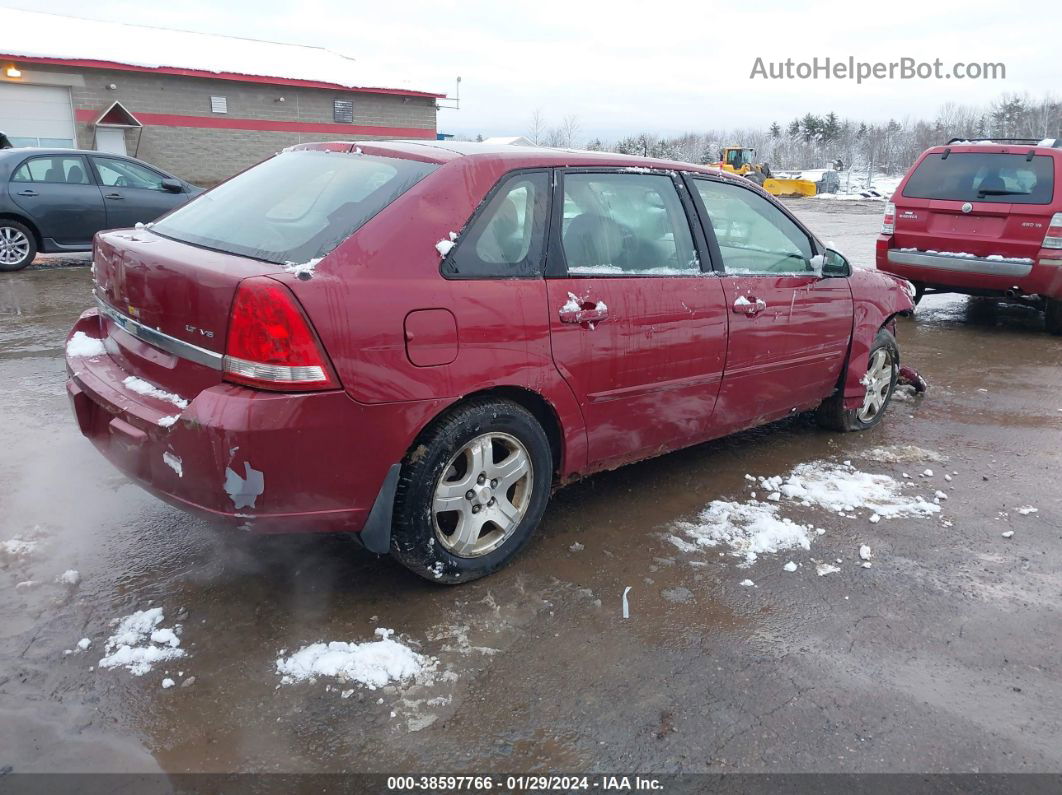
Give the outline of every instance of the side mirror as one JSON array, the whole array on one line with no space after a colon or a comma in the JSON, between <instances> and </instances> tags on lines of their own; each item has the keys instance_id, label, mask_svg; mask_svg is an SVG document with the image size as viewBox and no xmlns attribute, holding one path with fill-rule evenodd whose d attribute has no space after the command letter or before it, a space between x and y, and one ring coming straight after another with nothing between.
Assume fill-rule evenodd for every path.
<instances>
[{"instance_id":1,"label":"side mirror","mask_svg":"<svg viewBox=\"0 0 1062 795\"><path fill-rule=\"evenodd\" d=\"M166 178L162 180L161 185L164 190L175 193L180 193L184 191L184 186L182 182L176 179L170 178Z\"/></svg>"},{"instance_id":2,"label":"side mirror","mask_svg":"<svg viewBox=\"0 0 1062 795\"><path fill-rule=\"evenodd\" d=\"M831 248L827 248L822 256L821 276L825 278L830 277L849 277L852 273L852 267L848 260L839 252Z\"/></svg>"}]
</instances>

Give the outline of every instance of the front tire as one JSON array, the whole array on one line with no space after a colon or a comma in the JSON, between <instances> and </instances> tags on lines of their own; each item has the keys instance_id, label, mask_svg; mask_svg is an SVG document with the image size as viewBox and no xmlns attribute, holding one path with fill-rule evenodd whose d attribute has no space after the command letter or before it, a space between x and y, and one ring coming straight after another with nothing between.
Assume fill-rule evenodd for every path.
<instances>
[{"instance_id":1,"label":"front tire","mask_svg":"<svg viewBox=\"0 0 1062 795\"><path fill-rule=\"evenodd\" d=\"M31 264L37 253L36 239L31 230L19 222L8 220L0 220L0 271L11 272L20 270Z\"/></svg>"},{"instance_id":2,"label":"front tire","mask_svg":"<svg viewBox=\"0 0 1062 795\"><path fill-rule=\"evenodd\" d=\"M425 579L444 584L458 584L484 577L505 565L524 547L543 515L551 492L553 464L548 438L539 422L523 407L511 401L482 399L462 405L426 430L404 459L397 489L391 544L392 554L401 564Z\"/></svg>"},{"instance_id":3,"label":"front tire","mask_svg":"<svg viewBox=\"0 0 1062 795\"><path fill-rule=\"evenodd\" d=\"M1050 333L1057 336L1062 336L1062 300L1046 298L1045 313L1045 320L1046 330Z\"/></svg>"},{"instance_id":4,"label":"front tire","mask_svg":"<svg viewBox=\"0 0 1062 795\"><path fill-rule=\"evenodd\" d=\"M817 417L819 424L827 429L845 432L863 431L873 427L881 421L895 389L899 371L899 351L894 337L888 330L881 328L876 336L869 355L868 368L862 379L866 389L863 406L855 409L846 409L844 405L843 389L839 389L819 406Z\"/></svg>"}]
</instances>

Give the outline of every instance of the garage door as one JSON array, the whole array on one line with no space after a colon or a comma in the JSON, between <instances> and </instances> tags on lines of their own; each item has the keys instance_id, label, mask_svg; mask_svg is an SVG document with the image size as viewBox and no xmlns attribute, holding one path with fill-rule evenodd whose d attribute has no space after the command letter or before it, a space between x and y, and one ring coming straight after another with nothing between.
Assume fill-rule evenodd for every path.
<instances>
[{"instance_id":1,"label":"garage door","mask_svg":"<svg viewBox=\"0 0 1062 795\"><path fill-rule=\"evenodd\" d=\"M58 87L0 83L0 131L4 132L15 146L74 147L74 128L69 90L63 87Z\"/></svg>"}]
</instances>

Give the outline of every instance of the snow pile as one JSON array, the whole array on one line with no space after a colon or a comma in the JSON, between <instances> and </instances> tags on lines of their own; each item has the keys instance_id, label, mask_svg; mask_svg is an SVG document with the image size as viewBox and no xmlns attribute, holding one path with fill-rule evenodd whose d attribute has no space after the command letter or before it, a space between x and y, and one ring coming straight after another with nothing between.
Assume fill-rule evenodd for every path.
<instances>
[{"instance_id":1,"label":"snow pile","mask_svg":"<svg viewBox=\"0 0 1062 795\"><path fill-rule=\"evenodd\" d=\"M888 518L904 516L927 516L941 511L940 506L927 501L919 495L913 497L901 494L902 484L889 476L863 472L855 469L850 463L836 464L818 461L798 465L786 479L781 476L757 479L767 491L779 491L783 496L807 506L816 506L838 513L851 512L861 508L870 510L873 514Z\"/></svg>"},{"instance_id":2,"label":"snow pile","mask_svg":"<svg viewBox=\"0 0 1062 795\"><path fill-rule=\"evenodd\" d=\"M117 623L117 629L105 644L105 657L99 661L99 667L104 668L126 667L133 675L140 676L150 671L153 665L162 661L175 659L185 656L186 652L180 648L180 640L175 629L160 627L164 617L162 608L151 609L137 612L111 623Z\"/></svg>"},{"instance_id":3,"label":"snow pile","mask_svg":"<svg viewBox=\"0 0 1062 795\"><path fill-rule=\"evenodd\" d=\"M175 394L165 391L144 380L134 376L129 376L123 380L124 386L133 392L173 404L182 410L188 407L188 401Z\"/></svg>"},{"instance_id":4,"label":"snow pile","mask_svg":"<svg viewBox=\"0 0 1062 795\"><path fill-rule=\"evenodd\" d=\"M282 652L276 663L276 670L284 684L314 679L321 676L334 677L346 682L358 682L372 690L396 682L410 681L434 667L433 660L392 639L393 630L378 628L374 631L379 640L364 643L322 642L305 646L286 658Z\"/></svg>"},{"instance_id":5,"label":"snow pile","mask_svg":"<svg viewBox=\"0 0 1062 795\"><path fill-rule=\"evenodd\" d=\"M18 558L27 556L33 552L38 546L36 541L24 539L19 536L16 536L8 540L0 543L0 555L12 558Z\"/></svg>"},{"instance_id":6,"label":"snow pile","mask_svg":"<svg viewBox=\"0 0 1062 795\"><path fill-rule=\"evenodd\" d=\"M68 341L66 347L66 352L67 356L72 358L79 357L90 358L105 355L106 351L102 341L98 339L90 337L83 332L77 330Z\"/></svg>"},{"instance_id":7,"label":"snow pile","mask_svg":"<svg viewBox=\"0 0 1062 795\"><path fill-rule=\"evenodd\" d=\"M874 448L862 454L862 458L873 461L884 463L893 463L921 461L943 462L945 457L933 451L920 448L914 445L894 445L892 446Z\"/></svg>"},{"instance_id":8,"label":"snow pile","mask_svg":"<svg viewBox=\"0 0 1062 795\"><path fill-rule=\"evenodd\" d=\"M72 586L76 586L80 583L81 579L80 573L76 570L72 569L68 569L56 578L56 582L62 584Z\"/></svg>"},{"instance_id":9,"label":"snow pile","mask_svg":"<svg viewBox=\"0 0 1062 795\"><path fill-rule=\"evenodd\" d=\"M810 549L810 535L815 532L814 528L780 517L778 506L753 500L746 503L715 500L701 512L696 522L679 524L675 526L697 545L704 547L714 547L721 544L729 546L733 555L744 558L745 564L749 565L755 562L760 555L796 548ZM684 551L689 542L675 545ZM672 542L684 540L672 536Z\"/></svg>"},{"instance_id":10,"label":"snow pile","mask_svg":"<svg viewBox=\"0 0 1062 795\"><path fill-rule=\"evenodd\" d=\"M453 248L455 246L458 234L450 231L448 239L442 239L435 244L435 247L441 258L445 258Z\"/></svg>"}]
</instances>

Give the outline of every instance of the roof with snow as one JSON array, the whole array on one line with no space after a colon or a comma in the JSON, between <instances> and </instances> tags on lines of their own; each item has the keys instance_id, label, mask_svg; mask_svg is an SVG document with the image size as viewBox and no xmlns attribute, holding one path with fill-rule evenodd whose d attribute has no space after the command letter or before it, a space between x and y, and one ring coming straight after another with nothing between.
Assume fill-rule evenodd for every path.
<instances>
[{"instance_id":1,"label":"roof with snow","mask_svg":"<svg viewBox=\"0 0 1062 795\"><path fill-rule=\"evenodd\" d=\"M336 88L441 98L444 94L412 88L408 80L375 69L353 58L323 48L86 19L0 7L0 58L83 67L107 68L323 88Z\"/></svg>"},{"instance_id":2,"label":"roof with snow","mask_svg":"<svg viewBox=\"0 0 1062 795\"><path fill-rule=\"evenodd\" d=\"M497 136L484 139L483 143L492 144L522 146L534 146L535 144L529 139L523 136Z\"/></svg>"}]
</instances>

